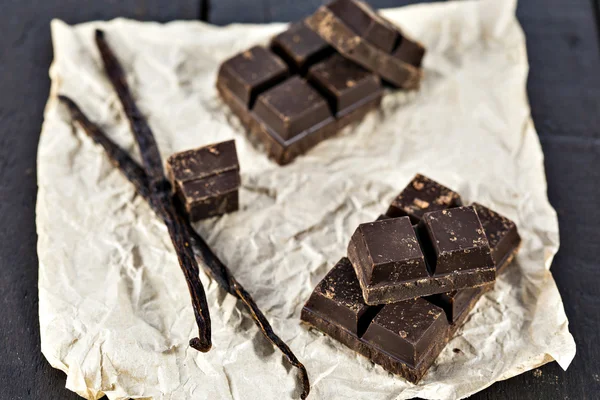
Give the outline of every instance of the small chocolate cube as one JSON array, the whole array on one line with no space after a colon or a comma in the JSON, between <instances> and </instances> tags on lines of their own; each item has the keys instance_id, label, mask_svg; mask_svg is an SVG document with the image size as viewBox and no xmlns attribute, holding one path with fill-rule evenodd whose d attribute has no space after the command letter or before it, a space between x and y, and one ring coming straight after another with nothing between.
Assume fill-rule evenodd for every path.
<instances>
[{"instance_id":1,"label":"small chocolate cube","mask_svg":"<svg viewBox=\"0 0 600 400\"><path fill-rule=\"evenodd\" d=\"M199 148L172 154L167 161L167 172L171 181L183 182L205 178L212 175L219 174L229 171L235 171L239 170L239 164L234 139L222 142L213 144Z\"/></svg>"},{"instance_id":2,"label":"small chocolate cube","mask_svg":"<svg viewBox=\"0 0 600 400\"><path fill-rule=\"evenodd\" d=\"M416 366L433 347L438 337L444 337L449 329L448 321L442 309L423 299L419 298L385 305L374 318L363 336L363 340L388 352L393 356L401 359L411 366Z\"/></svg>"},{"instance_id":3,"label":"small chocolate cube","mask_svg":"<svg viewBox=\"0 0 600 400\"><path fill-rule=\"evenodd\" d=\"M189 215L191 221L196 221L202 219L235 211L239 208L238 190L240 185L240 179L239 172L236 170L214 175L203 179L187 181L179 184L177 192L185 207Z\"/></svg>"},{"instance_id":4,"label":"small chocolate cube","mask_svg":"<svg viewBox=\"0 0 600 400\"><path fill-rule=\"evenodd\" d=\"M448 209L462 205L460 197L457 193L438 183L418 173L407 186L392 202L386 214L392 217L409 216L413 224L417 224L421 219L425 213L435 211Z\"/></svg>"},{"instance_id":5,"label":"small chocolate cube","mask_svg":"<svg viewBox=\"0 0 600 400\"><path fill-rule=\"evenodd\" d=\"M304 136L334 121L325 99L302 78L294 76L269 90L259 96L253 111L258 119L284 142L295 138L301 135Z\"/></svg>"},{"instance_id":6,"label":"small chocolate cube","mask_svg":"<svg viewBox=\"0 0 600 400\"><path fill-rule=\"evenodd\" d=\"M234 140L228 141L174 154L167 161L167 174L177 196L185 208L191 221L195 221L237 210L239 206L238 191L240 184L239 164Z\"/></svg>"},{"instance_id":7,"label":"small chocolate cube","mask_svg":"<svg viewBox=\"0 0 600 400\"><path fill-rule=\"evenodd\" d=\"M492 257L498 269L508 264L506 261L515 253L521 241L520 235L518 233L517 228L514 222L490 209L478 203L472 204L478 215L490 246Z\"/></svg>"},{"instance_id":8,"label":"small chocolate cube","mask_svg":"<svg viewBox=\"0 0 600 400\"><path fill-rule=\"evenodd\" d=\"M271 45L272 50L287 62L293 70L295 72L305 73L309 66L323 59L333 53L333 48L317 34L309 28L302 22L293 25L288 29L278 35L272 40Z\"/></svg>"},{"instance_id":9,"label":"small chocolate cube","mask_svg":"<svg viewBox=\"0 0 600 400\"><path fill-rule=\"evenodd\" d=\"M459 207L453 209L430 212L424 215L418 226L419 238L424 248L431 274L439 275L455 273L459 271L474 269L487 269L494 266L494 262L491 256L491 250L482 226L474 207Z\"/></svg>"},{"instance_id":10,"label":"small chocolate cube","mask_svg":"<svg viewBox=\"0 0 600 400\"><path fill-rule=\"evenodd\" d=\"M408 217L402 217L361 224L354 233L348 247L348 256L363 287L376 285L385 282L416 280L422 278L427 278L428 274L423 254L412 226Z\"/></svg>"},{"instance_id":11,"label":"small chocolate cube","mask_svg":"<svg viewBox=\"0 0 600 400\"><path fill-rule=\"evenodd\" d=\"M352 61L345 58L337 53L326 60L319 63L310 68L308 76L308 81L322 90L328 100L333 113L339 118L376 97L381 95L381 88L380 79L374 74L368 71Z\"/></svg>"},{"instance_id":12,"label":"small chocolate cube","mask_svg":"<svg viewBox=\"0 0 600 400\"><path fill-rule=\"evenodd\" d=\"M219 81L218 85L226 87L242 104L251 109L258 94L282 81L288 76L289 72L287 65L277 56L265 48L260 46L255 46L225 61L221 66L218 76Z\"/></svg>"},{"instance_id":13,"label":"small chocolate cube","mask_svg":"<svg viewBox=\"0 0 600 400\"><path fill-rule=\"evenodd\" d=\"M420 68L422 64L422 60L425 54L425 49L422 45L406 36L402 36L396 48L392 54L396 58L416 67Z\"/></svg>"},{"instance_id":14,"label":"small chocolate cube","mask_svg":"<svg viewBox=\"0 0 600 400\"><path fill-rule=\"evenodd\" d=\"M348 0L337 0L327 5L327 6L336 16L342 20L357 34L375 46L386 52L391 52L395 45L398 37L397 29L389 22L381 17L369 7L362 3Z\"/></svg>"},{"instance_id":15,"label":"small chocolate cube","mask_svg":"<svg viewBox=\"0 0 600 400\"><path fill-rule=\"evenodd\" d=\"M367 314L369 307L364 303L360 286L352 266L347 258L342 258L331 270L315 288L305 307L324 318L341 326L358 336L362 333L370 321L362 321Z\"/></svg>"}]
</instances>

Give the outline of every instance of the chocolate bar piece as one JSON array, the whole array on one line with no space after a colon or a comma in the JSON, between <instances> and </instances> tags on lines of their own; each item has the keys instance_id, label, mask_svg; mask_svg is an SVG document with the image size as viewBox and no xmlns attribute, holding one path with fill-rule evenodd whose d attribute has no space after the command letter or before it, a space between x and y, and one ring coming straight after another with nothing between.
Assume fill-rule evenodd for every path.
<instances>
[{"instance_id":1,"label":"chocolate bar piece","mask_svg":"<svg viewBox=\"0 0 600 400\"><path fill-rule=\"evenodd\" d=\"M307 27L304 23L300 22L292 25L289 29L276 36L271 43L271 49L288 64L291 70L295 73L305 74L308 70L308 66L312 65L334 53L334 49L318 35Z\"/></svg>"},{"instance_id":2,"label":"chocolate bar piece","mask_svg":"<svg viewBox=\"0 0 600 400\"><path fill-rule=\"evenodd\" d=\"M232 140L174 154L167 161L167 174L176 194L185 208L191 221L195 221L238 210L239 205L238 192L240 184L239 164L234 140Z\"/></svg>"},{"instance_id":3,"label":"chocolate bar piece","mask_svg":"<svg viewBox=\"0 0 600 400\"><path fill-rule=\"evenodd\" d=\"M493 284L489 284L481 287L471 288L428 296L423 298L446 311L445 312L449 323L455 323L468 309L470 302L475 298L479 298L479 296L493 288Z\"/></svg>"},{"instance_id":4,"label":"chocolate bar piece","mask_svg":"<svg viewBox=\"0 0 600 400\"><path fill-rule=\"evenodd\" d=\"M325 98L329 100L330 107L334 115L339 119L347 115L351 114L354 110L374 101L381 95L380 85L380 80L373 74L356 64L346 59L339 54L335 54L324 61L311 67L308 74L308 79L321 93L325 93Z\"/></svg>"},{"instance_id":5,"label":"chocolate bar piece","mask_svg":"<svg viewBox=\"0 0 600 400\"><path fill-rule=\"evenodd\" d=\"M279 58L263 47L256 46L233 57L221 65L219 72L219 82L224 86L246 107L251 108L258 94L284 80L289 74L288 66Z\"/></svg>"},{"instance_id":6,"label":"chocolate bar piece","mask_svg":"<svg viewBox=\"0 0 600 400\"><path fill-rule=\"evenodd\" d=\"M273 39L270 49L255 47L224 62L221 66L217 80L217 88L222 98L239 118L246 129L253 144L264 149L271 158L280 164L286 164L323 140L335 134L349 124L360 120L368 112L380 104L383 91L378 77L352 62L332 53L333 49L302 23L295 25Z\"/></svg>"},{"instance_id":7,"label":"chocolate bar piece","mask_svg":"<svg viewBox=\"0 0 600 400\"><path fill-rule=\"evenodd\" d=\"M459 194L423 175L417 174L401 193L393 200L386 214L391 217L409 216L413 224L417 224L421 219L425 213L433 211L444 210L462 205L462 202Z\"/></svg>"},{"instance_id":8,"label":"chocolate bar piece","mask_svg":"<svg viewBox=\"0 0 600 400\"><path fill-rule=\"evenodd\" d=\"M474 202L473 206L477 212L483 227L491 249L491 253L496 266L496 274L499 275L509 265L518 251L521 240L516 228L514 222L488 208ZM460 290L447 293L438 294L427 297L427 300L444 309L448 316L450 323L456 321L462 314L473 297L478 296L483 292L493 289L493 285L480 287Z\"/></svg>"},{"instance_id":9,"label":"chocolate bar piece","mask_svg":"<svg viewBox=\"0 0 600 400\"><path fill-rule=\"evenodd\" d=\"M421 64L425 51L423 46L403 33L390 22L381 17L363 2L352 0L337 0L319 8L314 14L306 19L305 23L317 33L343 56L356 62L395 86L407 89L413 89L418 87L422 76Z\"/></svg>"},{"instance_id":10,"label":"chocolate bar piece","mask_svg":"<svg viewBox=\"0 0 600 400\"><path fill-rule=\"evenodd\" d=\"M477 214L472 207L460 207L450 210L437 211L426 214L415 232L408 217L393 218L360 225L352 237L348 249L348 257L354 267L362 289L365 302L371 305L392 303L408 299L472 287L477 287L495 282L495 267L491 255L491 251Z\"/></svg>"},{"instance_id":11,"label":"chocolate bar piece","mask_svg":"<svg viewBox=\"0 0 600 400\"><path fill-rule=\"evenodd\" d=\"M317 286L301 312L301 320L326 334L391 372L397 374L414 383L420 380L467 316L470 309L475 305L481 295L471 298L465 309L455 324L449 324L444 311L433 304L423 299L415 299L382 306L368 306L361 300L359 283L348 259L343 257ZM350 319L340 315L350 315Z\"/></svg>"},{"instance_id":12,"label":"chocolate bar piece","mask_svg":"<svg viewBox=\"0 0 600 400\"><path fill-rule=\"evenodd\" d=\"M435 337L445 337L449 327L447 319L442 309L423 299L419 298L387 305L382 308L374 318L363 336L364 341L388 353L392 356L403 360L410 366L417 367L433 347Z\"/></svg>"},{"instance_id":13,"label":"chocolate bar piece","mask_svg":"<svg viewBox=\"0 0 600 400\"><path fill-rule=\"evenodd\" d=\"M351 265L347 258L342 258L338 263L325 277L316 287L305 307L321 314L332 322L343 327L356 336L361 336L367 328L372 317L372 312L368 312L369 309L376 310L376 307L370 307L362 300L362 292Z\"/></svg>"},{"instance_id":14,"label":"chocolate bar piece","mask_svg":"<svg viewBox=\"0 0 600 400\"><path fill-rule=\"evenodd\" d=\"M509 264L516 253L521 243L521 239L514 222L490 209L478 203L473 203L473 206L476 210L491 248L491 254L494 261L497 266L505 266ZM497 269L497 274L502 273L501 269Z\"/></svg>"},{"instance_id":15,"label":"chocolate bar piece","mask_svg":"<svg viewBox=\"0 0 600 400\"><path fill-rule=\"evenodd\" d=\"M263 127L268 130L271 136L277 137L282 141L288 140L308 135L329 125L333 125L334 121L327 103L324 98L320 96L318 92L309 85L306 80L297 76L294 76L260 95L253 111Z\"/></svg>"}]
</instances>

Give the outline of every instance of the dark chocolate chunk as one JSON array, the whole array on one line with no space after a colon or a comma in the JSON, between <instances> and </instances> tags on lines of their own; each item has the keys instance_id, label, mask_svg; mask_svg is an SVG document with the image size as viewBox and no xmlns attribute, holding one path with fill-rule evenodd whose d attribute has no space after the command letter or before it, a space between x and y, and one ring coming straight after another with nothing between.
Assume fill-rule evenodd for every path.
<instances>
[{"instance_id":1,"label":"dark chocolate chunk","mask_svg":"<svg viewBox=\"0 0 600 400\"><path fill-rule=\"evenodd\" d=\"M421 298L386 305L381 309L367 329L363 337L364 341L385 351L394 357L401 359L411 366L417 366L433 346L435 340L446 336L449 326L447 319L442 309Z\"/></svg>"},{"instance_id":2,"label":"dark chocolate chunk","mask_svg":"<svg viewBox=\"0 0 600 400\"><path fill-rule=\"evenodd\" d=\"M483 291L470 299L463 312L452 325L448 324L444 311L422 299L411 300L383 306L366 306L361 300L358 282L347 259L342 259L318 285L301 312L301 320L316 328L391 372L397 374L414 383L420 380L467 316L469 311L476 303Z\"/></svg>"},{"instance_id":3,"label":"dark chocolate chunk","mask_svg":"<svg viewBox=\"0 0 600 400\"><path fill-rule=\"evenodd\" d=\"M308 67L325 58L334 52L333 48L318 35L309 28L302 22L291 25L289 29L276 36L271 43L272 50L287 62L287 63L294 72L306 73Z\"/></svg>"},{"instance_id":4,"label":"dark chocolate chunk","mask_svg":"<svg viewBox=\"0 0 600 400\"><path fill-rule=\"evenodd\" d=\"M428 255L428 266L432 274L438 275L455 273L459 271L478 269L489 269L495 267L491 254L491 250L482 226L474 207L459 207L453 209L430 212L424 215L419 225L419 231L422 242L427 237L427 247L431 246L431 251Z\"/></svg>"},{"instance_id":5,"label":"dark chocolate chunk","mask_svg":"<svg viewBox=\"0 0 600 400\"><path fill-rule=\"evenodd\" d=\"M433 211L442 210L460 206L462 203L459 194L436 182L418 173L401 193L393 200L387 212L388 216L392 217L409 216L413 224L417 224L421 219L425 213Z\"/></svg>"},{"instance_id":6,"label":"dark chocolate chunk","mask_svg":"<svg viewBox=\"0 0 600 400\"><path fill-rule=\"evenodd\" d=\"M319 129L328 124L333 124L334 120L326 101L302 78L295 75L259 96L253 111L259 120L283 141L288 141L300 135L307 135L314 131Z\"/></svg>"},{"instance_id":7,"label":"dark chocolate chunk","mask_svg":"<svg viewBox=\"0 0 600 400\"><path fill-rule=\"evenodd\" d=\"M425 48L419 43L408 37L403 35L399 35L399 42L397 46L393 52L393 56L396 58L414 66L420 68L422 64L422 60L425 54Z\"/></svg>"},{"instance_id":8,"label":"dark chocolate chunk","mask_svg":"<svg viewBox=\"0 0 600 400\"><path fill-rule=\"evenodd\" d=\"M439 307L444 310L449 322L453 323L459 319L464 312L468 312L470 310L469 305L474 298L479 296L489 290L493 288L493 284L492 284L479 287L463 289L458 291L454 291L446 293L437 294L425 297L426 300Z\"/></svg>"},{"instance_id":9,"label":"dark chocolate chunk","mask_svg":"<svg viewBox=\"0 0 600 400\"><path fill-rule=\"evenodd\" d=\"M283 80L288 76L289 70L286 64L278 57L263 47L259 46L255 46L227 60L221 65L218 77L220 84L226 87L245 107L252 108L257 95L266 89L275 85Z\"/></svg>"},{"instance_id":10,"label":"dark chocolate chunk","mask_svg":"<svg viewBox=\"0 0 600 400\"><path fill-rule=\"evenodd\" d=\"M167 174L180 201L183 205L191 221L195 221L237 210L239 206L238 191L240 184L239 164L234 140L232 140L174 154L167 161Z\"/></svg>"},{"instance_id":11,"label":"dark chocolate chunk","mask_svg":"<svg viewBox=\"0 0 600 400\"><path fill-rule=\"evenodd\" d=\"M328 4L327 7L333 14L343 21L358 35L362 37L371 44L388 53L392 51L398 38L398 33L395 27L388 21L381 17L370 8L366 4L349 0L337 0Z\"/></svg>"},{"instance_id":12,"label":"dark chocolate chunk","mask_svg":"<svg viewBox=\"0 0 600 400\"><path fill-rule=\"evenodd\" d=\"M373 286L381 283L414 280L429 277L422 252L415 233L408 217L402 217L362 224L357 229L353 235L348 248L348 257L354 267L358 277L363 286Z\"/></svg>"},{"instance_id":13,"label":"dark chocolate chunk","mask_svg":"<svg viewBox=\"0 0 600 400\"><path fill-rule=\"evenodd\" d=\"M496 275L488 244L475 211L469 206L431 213L431 221L424 219L415 232L408 217L390 218L359 226L352 238L348 247L348 257L352 262L361 286L365 302L370 305L387 304L409 299L473 287L478 287L494 282ZM445 218L440 219L436 213L441 213ZM429 225L434 233L428 232ZM431 242L436 241L435 246Z\"/></svg>"},{"instance_id":14,"label":"dark chocolate chunk","mask_svg":"<svg viewBox=\"0 0 600 400\"><path fill-rule=\"evenodd\" d=\"M364 303L360 286L357 280L352 266L347 258L342 258L315 288L311 296L306 304L306 307L335 323L344 327L351 332L356 335L362 334L370 321L364 319L369 315L368 311L369 307Z\"/></svg>"},{"instance_id":15,"label":"dark chocolate chunk","mask_svg":"<svg viewBox=\"0 0 600 400\"><path fill-rule=\"evenodd\" d=\"M422 76L422 70L414 65L420 65L420 60L416 59L418 53L411 49L402 49L402 41L398 37L407 38L394 25L378 15L364 3L352 0L339 0L327 5L322 6L312 15L305 20L306 24L317 33L343 56L357 63L380 76L381 78L395 86L407 89L413 89L418 87ZM411 58L407 58L406 53L410 53ZM395 47L399 55L394 54Z\"/></svg>"},{"instance_id":16,"label":"dark chocolate chunk","mask_svg":"<svg viewBox=\"0 0 600 400\"><path fill-rule=\"evenodd\" d=\"M229 140L200 148L176 153L170 156L167 161L167 172L171 181L183 182L191 180L201 179L212 175L226 172L239 170L239 163L234 140Z\"/></svg>"},{"instance_id":17,"label":"dark chocolate chunk","mask_svg":"<svg viewBox=\"0 0 600 400\"><path fill-rule=\"evenodd\" d=\"M308 82L297 75L289 77L288 71L305 75L309 68L333 53L333 49L303 24L297 24L276 37L272 42L271 49L281 55L282 59L274 53L261 47L255 47L224 62L219 71L217 82L217 90L225 102L240 119L254 145L265 150L268 156L280 164L286 164L327 138L335 134L348 125L361 119L380 104L383 92L379 78L357 67L352 69L352 62L335 58L317 69L316 75ZM335 74L326 76L330 67L338 68ZM284 59L289 65L285 66Z\"/></svg>"},{"instance_id":18,"label":"dark chocolate chunk","mask_svg":"<svg viewBox=\"0 0 600 400\"><path fill-rule=\"evenodd\" d=\"M323 93L328 100L333 113L339 118L347 114L366 103L376 98L381 96L381 84L378 77L355 63L346 59L339 54L335 54L326 60L310 68L308 75L308 80Z\"/></svg>"},{"instance_id":19,"label":"dark chocolate chunk","mask_svg":"<svg viewBox=\"0 0 600 400\"><path fill-rule=\"evenodd\" d=\"M478 215L490 246L492 257L500 273L500 266L504 266L508 264L510 260L520 245L521 239L514 222L490 209L478 203L472 204Z\"/></svg>"}]
</instances>

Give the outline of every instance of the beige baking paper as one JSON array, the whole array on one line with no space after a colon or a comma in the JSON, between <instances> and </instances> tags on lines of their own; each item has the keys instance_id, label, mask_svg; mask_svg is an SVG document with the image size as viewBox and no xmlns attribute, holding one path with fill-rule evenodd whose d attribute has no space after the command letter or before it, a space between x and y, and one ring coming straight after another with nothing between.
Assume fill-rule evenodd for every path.
<instances>
[{"instance_id":1,"label":"beige baking paper","mask_svg":"<svg viewBox=\"0 0 600 400\"><path fill-rule=\"evenodd\" d=\"M261 335L242 306L202 274L212 315L214 349L205 355L190 348L187 341L197 333L188 291L165 227L106 158L103 150L72 125L68 112L56 102L58 92L69 95L120 144L140 159L114 90L105 77L93 40L93 28L102 27L124 66L141 109L148 116L164 159L174 152L232 138L236 140L242 170L241 211L197 224L198 230L251 293L276 330L306 366L312 383L311 399L457 399L555 359L565 369L574 357L575 346L554 280L548 271L559 244L557 216L547 200L542 151L530 114L525 85L528 68L524 37L515 17L515 1L488 1L434 4L384 11L385 15L424 42L428 49L423 86L418 93L389 92L379 110L368 115L363 122L324 142L287 167L279 167L249 145L239 124L216 94L215 81L219 62L252 45L266 42L285 25L232 25L223 29L198 22L175 22L164 25L121 20L69 26L59 20L52 23L55 60L51 68L52 86L39 146L37 222L39 262L39 307L42 350L51 365L67 373L66 387L86 398L219 399L284 399L300 395L295 372ZM465 200L482 202L516 221L524 242L516 262L479 303L458 335L449 343L422 382L415 386L390 374L340 344L299 324L300 309L317 283L342 255L357 224L374 219L418 171L460 192Z\"/></svg>"}]
</instances>

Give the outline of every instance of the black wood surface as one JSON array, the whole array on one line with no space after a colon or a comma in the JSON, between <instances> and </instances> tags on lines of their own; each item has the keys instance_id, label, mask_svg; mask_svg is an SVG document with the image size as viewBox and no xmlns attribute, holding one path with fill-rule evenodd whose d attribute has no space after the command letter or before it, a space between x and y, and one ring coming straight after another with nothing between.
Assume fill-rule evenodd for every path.
<instances>
[{"instance_id":1,"label":"black wood surface","mask_svg":"<svg viewBox=\"0 0 600 400\"><path fill-rule=\"evenodd\" d=\"M213 0L211 4L197 0L3 0L0 18L0 216L0 399L75 399L80 398L64 388L65 374L51 368L40 353L37 305L37 264L34 213L36 193L35 158L43 111L49 88L48 69L52 55L49 28L49 20L55 16L71 23L122 16L144 20L194 19L202 16L214 23L289 21L304 17L320 4L321 0ZM562 245L552 267L578 347L578 354L569 370L564 372L554 363L495 385L472 397L478 399L598 399L600 392L600 347L596 342L600 328L600 297L595 287L600 281L600 269L596 260L600 253L600 210L600 169L596 165L600 158L600 49L596 19L600 0L520 0L518 15L526 35L531 66L528 89L534 119L544 149L550 201L558 211ZM375 0L369 2L377 7L389 7L420 2L408 0Z\"/></svg>"}]
</instances>

